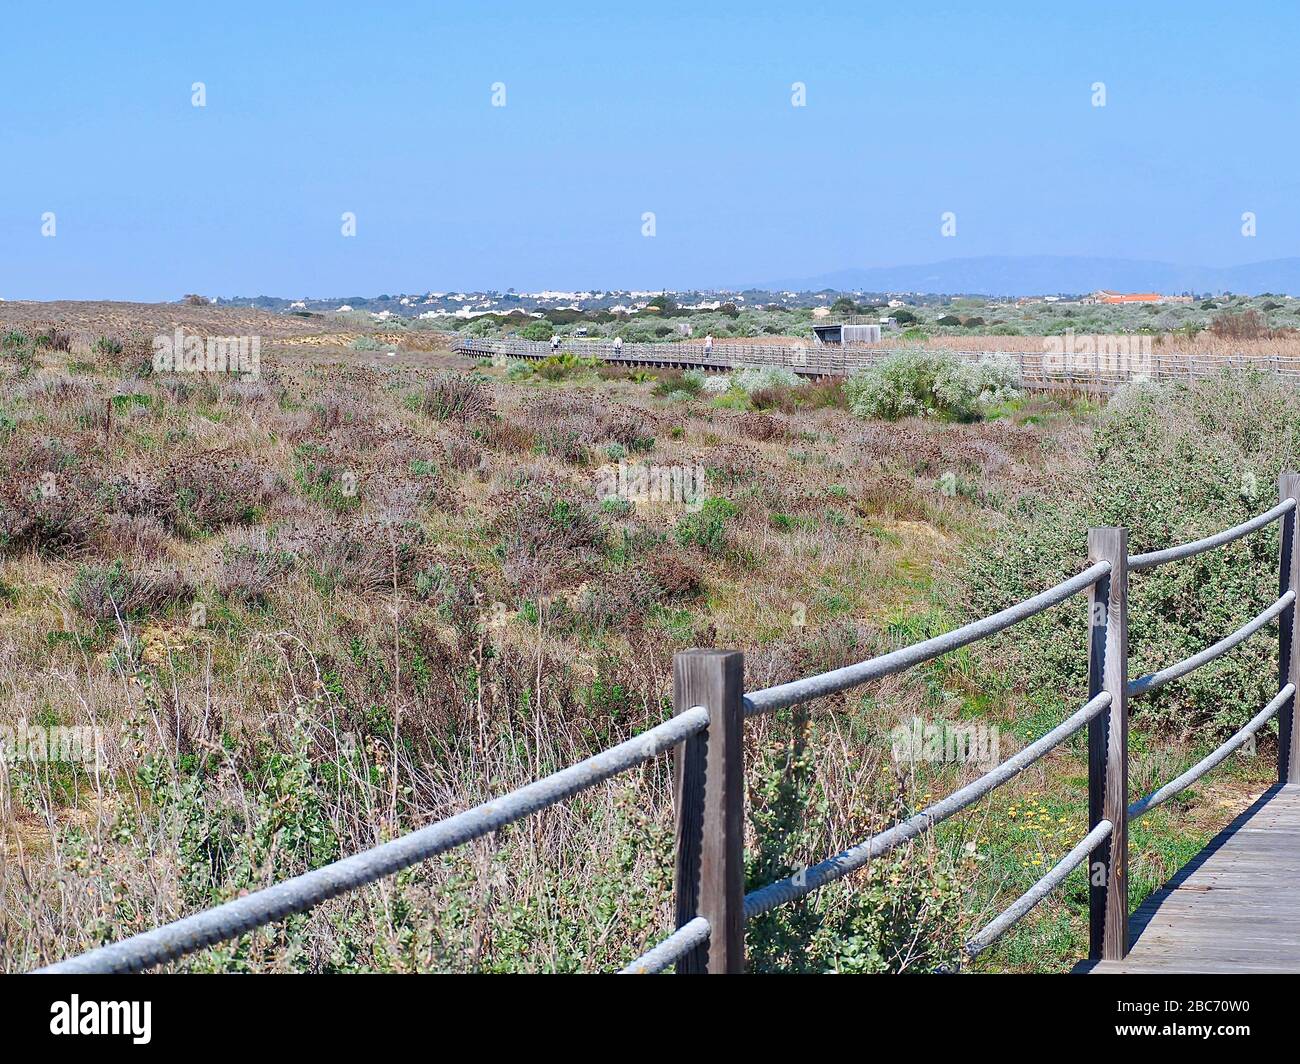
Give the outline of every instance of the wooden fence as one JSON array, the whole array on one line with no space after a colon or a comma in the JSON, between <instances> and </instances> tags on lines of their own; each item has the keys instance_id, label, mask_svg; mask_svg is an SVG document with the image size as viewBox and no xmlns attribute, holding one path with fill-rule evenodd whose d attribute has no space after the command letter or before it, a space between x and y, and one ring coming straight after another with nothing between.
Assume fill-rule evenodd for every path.
<instances>
[{"instance_id":1,"label":"wooden fence","mask_svg":"<svg viewBox=\"0 0 1300 1064\"><path fill-rule=\"evenodd\" d=\"M1300 670L1300 644L1294 637L1294 605L1300 590L1296 512L1300 475L1284 474L1279 484L1280 504L1258 517L1205 539L1146 554L1129 556L1125 528L1094 528L1088 533L1089 565L1082 573L1024 602L949 633L862 663L746 695L741 691L742 654L731 651L693 651L676 657L674 699L677 714L708 709L709 729L687 740L677 755L677 931L627 970L656 971L675 959L678 972L738 973L744 971L744 922L847 875L986 796L1086 726L1088 733L1088 831L1082 840L1022 896L969 940L965 950L972 958L992 944L1086 860L1089 868L1090 957L1118 961L1128 953L1128 824L1179 793L1242 746L1275 715L1279 718L1278 781L1300 783L1300 733L1293 726L1294 695ZM743 890L743 725L749 717L809 702L907 669L1005 629L1084 591L1089 594L1089 700L1064 722L985 775L888 830L803 872L745 894ZM1221 546L1282 520L1278 599L1255 618L1210 647L1174 665L1130 681L1128 675L1128 577ZM1128 704L1222 656L1276 619L1279 623L1279 691L1244 727L1190 769L1139 800L1129 803Z\"/></svg>"},{"instance_id":2,"label":"wooden fence","mask_svg":"<svg viewBox=\"0 0 1300 1064\"><path fill-rule=\"evenodd\" d=\"M721 372L747 366L780 367L806 377L843 377L872 366L905 348L885 344L775 344L719 342L708 353L700 342L633 343L617 347L609 341L564 338L557 348L546 342L514 339L479 339L458 337L451 348L469 357L500 360L541 360L560 352L617 365L703 370ZM1087 353L950 351L934 348L934 353L950 353L971 364L993 359L1013 369L1022 385L1030 389L1066 389L1105 393L1136 380L1187 381L1216 374L1224 369L1254 369L1300 384L1300 356L1211 355L1153 351Z\"/></svg>"}]
</instances>

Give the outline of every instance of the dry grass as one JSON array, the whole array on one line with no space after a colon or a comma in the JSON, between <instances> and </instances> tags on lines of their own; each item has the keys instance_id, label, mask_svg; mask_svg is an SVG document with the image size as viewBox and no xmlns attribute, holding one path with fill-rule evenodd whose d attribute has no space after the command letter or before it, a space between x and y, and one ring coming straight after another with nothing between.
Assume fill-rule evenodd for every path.
<instances>
[{"instance_id":1,"label":"dry grass","mask_svg":"<svg viewBox=\"0 0 1300 1064\"><path fill-rule=\"evenodd\" d=\"M672 652L694 645L743 646L752 688L856 660L951 621L960 544L994 525L1017 493L1050 490L1053 463L1081 430L1065 416L977 425L867 425L832 405L773 404L767 413L738 413L664 399L629 377L562 384L515 384L493 370L470 382L450 355L376 364L370 353L290 355L279 349L255 383L203 377L129 378L120 370L69 375L64 352L46 351L32 368L1 363L0 435L13 487L1 492L0 721L101 728L104 755L96 765L4 761L0 881L0 969L21 970L121 937L375 844L534 779L659 722L669 710ZM672 810L667 764L661 760L478 843L284 923L177 963L178 969L227 971L610 970L670 927ZM979 770L968 764L902 771L890 759L886 733L910 713L954 719L992 687L1004 697L990 712L1009 725L1026 703L987 663L966 656L819 707L811 719L774 717L747 730L750 871L765 881L853 842ZM882 970L931 968L1033 870L1008 863L992 878L977 854L1002 850L991 811L982 811L816 901L753 929L756 966L854 969L868 953ZM603 505L594 485L615 454L630 462L704 469L714 506L694 515L673 502ZM1060 790L1081 764L1077 750L1035 768L1010 792ZM141 328L207 308L110 308L90 326ZM855 941L883 913L907 935ZM38 492L44 473L54 474L60 509Z\"/></svg>"}]
</instances>

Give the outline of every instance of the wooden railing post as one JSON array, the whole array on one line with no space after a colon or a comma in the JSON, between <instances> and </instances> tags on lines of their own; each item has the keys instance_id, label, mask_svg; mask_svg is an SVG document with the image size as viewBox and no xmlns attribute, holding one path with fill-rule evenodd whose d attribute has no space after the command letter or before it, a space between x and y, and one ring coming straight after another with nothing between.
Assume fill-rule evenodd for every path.
<instances>
[{"instance_id":1,"label":"wooden railing post","mask_svg":"<svg viewBox=\"0 0 1300 1064\"><path fill-rule=\"evenodd\" d=\"M1089 830L1105 818L1114 826L1109 837L1089 857L1090 958L1121 961L1128 951L1127 824L1128 778L1127 661L1127 532L1125 528L1093 528L1087 533L1090 562L1109 561L1112 572L1094 585L1090 597L1089 638L1089 699L1105 691L1113 697L1110 706L1089 723Z\"/></svg>"},{"instance_id":2,"label":"wooden railing post","mask_svg":"<svg viewBox=\"0 0 1300 1064\"><path fill-rule=\"evenodd\" d=\"M674 655L674 710L677 714L699 705L708 709L710 723L706 732L692 737L677 748L676 797L677 815L676 926L680 927L698 915L710 921L710 939L677 963L678 973L741 973L744 969L744 908L743 653L732 651L692 650Z\"/></svg>"},{"instance_id":3,"label":"wooden railing post","mask_svg":"<svg viewBox=\"0 0 1300 1064\"><path fill-rule=\"evenodd\" d=\"M1300 732L1295 727L1295 700L1294 696L1279 710L1278 781L1283 784L1300 782ZM1289 589L1300 595L1300 568L1297 564L1297 512L1293 510L1283 516L1280 525L1279 596ZM1295 638L1296 608L1294 604L1279 615L1279 690L1288 683L1300 684L1300 649ZM1279 501L1300 497L1300 473L1283 473L1279 479Z\"/></svg>"}]
</instances>

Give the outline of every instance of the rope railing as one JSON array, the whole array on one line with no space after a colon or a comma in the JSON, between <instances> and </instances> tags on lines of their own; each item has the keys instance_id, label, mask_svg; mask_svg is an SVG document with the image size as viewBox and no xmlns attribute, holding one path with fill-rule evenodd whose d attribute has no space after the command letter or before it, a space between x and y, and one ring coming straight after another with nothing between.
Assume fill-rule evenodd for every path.
<instances>
[{"instance_id":1,"label":"rope railing","mask_svg":"<svg viewBox=\"0 0 1300 1064\"><path fill-rule=\"evenodd\" d=\"M869 660L755 692L745 697L745 716L758 715L844 691L868 682L896 673L955 650L1019 623L1071 597L1094 584L1111 571L1111 563L1102 561L1049 589L999 612L944 634Z\"/></svg>"},{"instance_id":2,"label":"rope railing","mask_svg":"<svg viewBox=\"0 0 1300 1064\"><path fill-rule=\"evenodd\" d=\"M1220 657L1228 651L1245 641L1286 610L1295 602L1296 594L1289 590L1277 600L1254 618L1228 636L1194 655L1164 669L1140 677L1129 684L1129 698L1136 698L1150 694L1172 681L1187 675L1204 665Z\"/></svg>"},{"instance_id":3,"label":"rope railing","mask_svg":"<svg viewBox=\"0 0 1300 1064\"><path fill-rule=\"evenodd\" d=\"M751 919L778 906L800 898L823 886L840 878L935 826L983 797L1012 778L1081 729L1111 705L1111 694L1101 693L1055 728L976 780L904 821L862 843L795 875L758 889L745 896L745 917Z\"/></svg>"},{"instance_id":4,"label":"rope railing","mask_svg":"<svg viewBox=\"0 0 1300 1064\"><path fill-rule=\"evenodd\" d=\"M1230 543L1296 511L1293 494L1262 515L1215 535L1165 550L1132 557L1119 556L1123 579L1118 600L1110 592L1114 566L1104 560L1043 594L949 633L858 664L750 694L743 700L746 717L798 704L898 672L1011 626L1089 586L1097 593L1103 580L1107 586L1098 615L1102 634L1111 632L1110 611L1117 600L1121 616L1127 608L1127 571L1148 569ZM1025 755L1029 764L1113 706L1113 695L1103 691L1066 722L988 774L896 826L805 871L750 892L744 897L746 920L803 897L822 886L843 877L935 825L1002 784L1020 769L1009 770ZM966 943L965 952L972 958L985 950L1062 883L1092 853L1117 834L1113 820L1102 817L1052 869ZM1286 588L1275 602L1227 637L1190 658L1130 683L1119 681L1125 716L1127 698L1145 695L1215 659L1252 636L1274 619L1293 617L1296 591ZM1127 818L1138 816L1182 789L1226 758L1293 699L1296 685L1288 683L1249 724L1191 769L1132 807L1120 806L1125 824L1119 844L1127 848ZM1095 659L1099 673L1105 668L1107 639L1098 637L1094 619ZM1126 906L1126 885L1123 900L1103 898L1103 909L1117 903ZM1105 890L1118 894L1108 872ZM1125 621L1121 650L1127 656ZM1127 951L1126 937L1117 949L1120 955Z\"/></svg>"},{"instance_id":5,"label":"rope railing","mask_svg":"<svg viewBox=\"0 0 1300 1064\"><path fill-rule=\"evenodd\" d=\"M708 711L702 708L692 708L633 738L560 771L469 810L363 852L197 914L48 967L42 972L79 974L140 971L247 932L305 910L342 893L370 883L490 833L574 795L674 747L708 728Z\"/></svg>"},{"instance_id":6,"label":"rope railing","mask_svg":"<svg viewBox=\"0 0 1300 1064\"><path fill-rule=\"evenodd\" d=\"M1296 508L1296 500L1288 497L1275 507L1243 523L1205 538L1165 549L1132 556L1128 560L1129 571L1144 571L1170 562L1184 559L1223 546L1262 528L1291 512Z\"/></svg>"},{"instance_id":7,"label":"rope railing","mask_svg":"<svg viewBox=\"0 0 1300 1064\"><path fill-rule=\"evenodd\" d=\"M1143 815L1197 781L1208 771L1218 765L1239 748L1277 713L1295 693L1297 686L1288 682L1261 711L1236 733L1213 751L1186 771L1145 797L1129 805L1127 814L1130 821Z\"/></svg>"},{"instance_id":8,"label":"rope railing","mask_svg":"<svg viewBox=\"0 0 1300 1064\"><path fill-rule=\"evenodd\" d=\"M652 974L660 972L683 958L708 940L711 929L708 921L701 917L696 917L679 928L654 947L621 970L619 974Z\"/></svg>"},{"instance_id":9,"label":"rope railing","mask_svg":"<svg viewBox=\"0 0 1300 1064\"><path fill-rule=\"evenodd\" d=\"M676 963L679 971L742 971L745 922L831 883L934 827L994 791L1087 726L1090 741L1089 792L1101 787L1104 802L1093 802L1089 832L1053 868L966 943L965 953L976 957L1052 892L1090 853L1105 852L1105 884L1090 882L1092 920L1105 913L1104 955L1125 955L1126 931L1115 942L1112 917L1123 907L1122 927L1127 927L1126 859L1117 864L1113 853L1127 854L1127 824L1193 783L1236 750L1277 714L1282 734L1291 735L1296 686L1290 649L1299 581L1292 567L1300 476L1285 474L1280 505L1234 528L1175 548L1128 557L1124 529L1090 530L1088 568L1041 593L942 635L845 667L745 694L742 681L742 656L737 652L691 651L674 658L676 716L643 733L521 788L398 838L270 887L45 968L44 972L83 973L141 971L290 916L500 829L682 745L677 783L679 927L623 969L626 974L658 972ZM804 871L745 893L743 889L743 729L746 718L822 698L897 673L1009 628L1086 590L1091 596L1089 701L1060 724L985 774L895 825ZM1227 638L1172 666L1127 683L1127 575L1232 542L1280 518L1284 518L1280 597ZM1190 769L1138 802L1126 805L1127 701L1150 693L1224 654L1277 618L1284 654L1281 690L1248 724ZM1284 780L1300 783L1300 754L1279 758Z\"/></svg>"},{"instance_id":10,"label":"rope railing","mask_svg":"<svg viewBox=\"0 0 1300 1064\"><path fill-rule=\"evenodd\" d=\"M964 948L968 956L973 959L990 946L1054 890L1063 883L1069 874L1113 833L1113 824L1107 820L1102 820L1041 878L1005 910L969 940Z\"/></svg>"}]
</instances>

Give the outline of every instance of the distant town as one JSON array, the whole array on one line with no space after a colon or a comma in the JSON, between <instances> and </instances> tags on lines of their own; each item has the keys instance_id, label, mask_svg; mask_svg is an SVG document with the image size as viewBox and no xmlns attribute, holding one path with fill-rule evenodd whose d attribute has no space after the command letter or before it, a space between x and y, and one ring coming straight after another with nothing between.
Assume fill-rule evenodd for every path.
<instances>
[{"instance_id":1,"label":"distant town","mask_svg":"<svg viewBox=\"0 0 1300 1064\"><path fill-rule=\"evenodd\" d=\"M763 310L810 310L813 317L830 316L836 303L847 299L858 305L884 309L945 304L972 299L988 305L1026 306L1039 304L1117 305L1130 304L1189 304L1212 297L1191 294L1129 293L1101 290L1085 295L1061 293L1029 297L1005 298L908 292L882 292L827 290L812 292L761 290L608 290L523 292L510 289L502 291L436 292L296 299L262 296L211 299L217 305L251 306L276 312L314 314L367 312L379 322L389 318L470 320L482 316L520 314L541 318L554 311L603 312L613 315L633 315L650 309L667 296L680 311L695 312L722 311L729 308Z\"/></svg>"}]
</instances>

